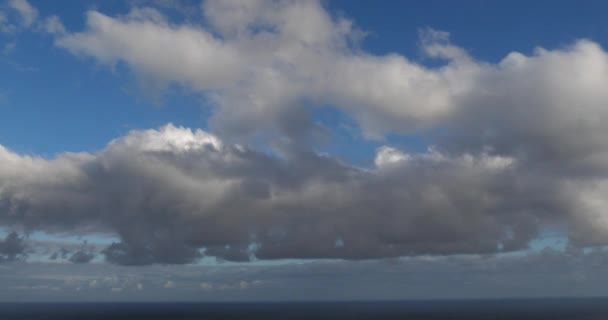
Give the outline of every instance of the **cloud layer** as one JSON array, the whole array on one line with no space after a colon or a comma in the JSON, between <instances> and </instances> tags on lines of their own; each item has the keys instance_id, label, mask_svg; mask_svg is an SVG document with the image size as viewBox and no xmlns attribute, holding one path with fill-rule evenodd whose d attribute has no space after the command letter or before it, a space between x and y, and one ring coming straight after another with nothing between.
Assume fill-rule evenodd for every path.
<instances>
[{"instance_id":1,"label":"cloud layer","mask_svg":"<svg viewBox=\"0 0 608 320\"><path fill-rule=\"evenodd\" d=\"M265 154L237 145L228 145L209 133L168 125L157 130L134 131L109 143L105 149L95 154L62 154L51 160L21 156L4 149L0 149L0 213L0 221L6 224L21 224L28 230L42 229L51 232L91 230L118 234L122 242L112 244L103 251L108 261L121 264L186 263L205 255L236 261L284 258L337 258L360 259L422 254L493 253L525 248L543 226L570 219L584 223L589 216L572 213L561 205L570 199L562 197L559 187L521 175L516 159L485 154L450 157L432 149L422 154L409 154L387 147L379 149L374 168L357 168L326 156L298 149L286 148L276 155ZM81 255L71 257L77 262L81 261Z\"/></svg>"},{"instance_id":2,"label":"cloud layer","mask_svg":"<svg viewBox=\"0 0 608 320\"><path fill-rule=\"evenodd\" d=\"M476 299L524 297L553 297L562 298L556 303L563 304L563 297L606 296L605 280L608 274L605 268L608 256L606 250L597 250L584 254L576 250L564 252L547 249L521 256L481 257L477 256L421 257L354 262L348 261L316 261L277 265L251 265L233 264L185 266L152 265L135 268L103 264L15 263L1 265L0 279L4 285L0 289L0 298L4 301L67 301L71 302L128 301L282 301L288 296L290 300L311 301L361 300L456 299ZM545 303L538 307L548 309Z\"/></svg>"}]
</instances>

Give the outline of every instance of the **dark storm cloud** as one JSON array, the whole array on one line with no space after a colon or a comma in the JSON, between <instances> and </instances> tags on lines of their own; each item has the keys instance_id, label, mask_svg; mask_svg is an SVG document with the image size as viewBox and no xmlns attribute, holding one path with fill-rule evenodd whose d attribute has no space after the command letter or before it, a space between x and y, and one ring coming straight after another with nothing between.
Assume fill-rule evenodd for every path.
<instances>
[{"instance_id":1,"label":"dark storm cloud","mask_svg":"<svg viewBox=\"0 0 608 320\"><path fill-rule=\"evenodd\" d=\"M26 245L24 239L15 232L13 231L7 235L3 240L0 240L0 262L12 261L18 259L22 258L26 256Z\"/></svg>"}]
</instances>

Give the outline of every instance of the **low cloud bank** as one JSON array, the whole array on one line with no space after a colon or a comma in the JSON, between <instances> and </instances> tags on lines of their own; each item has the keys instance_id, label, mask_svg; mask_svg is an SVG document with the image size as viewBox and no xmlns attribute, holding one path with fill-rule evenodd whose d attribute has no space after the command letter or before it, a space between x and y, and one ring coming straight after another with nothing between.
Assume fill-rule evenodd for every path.
<instances>
[{"instance_id":1,"label":"low cloud bank","mask_svg":"<svg viewBox=\"0 0 608 320\"><path fill-rule=\"evenodd\" d=\"M92 230L117 233L122 242L111 244L102 252L109 262L132 265L156 263L189 263L204 255L235 261L287 258L331 258L362 259L427 254L496 253L523 249L546 227L570 226L573 230L591 225L596 232L572 233L572 243L600 243L605 232L594 220L595 216L577 210L575 204L586 203L591 196L584 188L572 193L571 185L578 182L561 177L529 175L518 159L486 154L451 156L432 149L422 154L408 154L390 147L379 148L373 168L357 168L327 156L288 147L271 155L237 145L229 145L207 132L168 125L156 130L134 131L109 143L107 147L98 153L68 153L49 159L19 155L0 147L0 221L5 224L19 224L27 230L54 232L73 230ZM80 263L90 256L76 253L69 259Z\"/></svg>"}]
</instances>

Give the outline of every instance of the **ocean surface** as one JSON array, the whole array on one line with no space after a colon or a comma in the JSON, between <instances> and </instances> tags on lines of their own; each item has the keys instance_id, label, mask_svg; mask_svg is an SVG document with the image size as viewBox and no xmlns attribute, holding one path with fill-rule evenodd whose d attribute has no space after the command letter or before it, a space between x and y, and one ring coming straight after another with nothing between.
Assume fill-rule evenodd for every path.
<instances>
[{"instance_id":1,"label":"ocean surface","mask_svg":"<svg viewBox=\"0 0 608 320\"><path fill-rule=\"evenodd\" d=\"M373 302L295 302L259 303L0 303L0 320L16 319L190 319L465 319L469 320L486 319L608 319L608 299L531 299L529 300L477 300L455 301L407 301Z\"/></svg>"}]
</instances>

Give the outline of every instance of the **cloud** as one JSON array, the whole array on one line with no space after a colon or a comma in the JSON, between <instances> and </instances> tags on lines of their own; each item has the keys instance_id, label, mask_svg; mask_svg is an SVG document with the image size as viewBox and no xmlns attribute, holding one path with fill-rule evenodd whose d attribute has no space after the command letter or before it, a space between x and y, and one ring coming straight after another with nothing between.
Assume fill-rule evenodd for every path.
<instances>
[{"instance_id":1,"label":"cloud","mask_svg":"<svg viewBox=\"0 0 608 320\"><path fill-rule=\"evenodd\" d=\"M68 259L69 250L68 250L65 248L61 248L58 250L53 252L49 258L51 260L64 259Z\"/></svg>"},{"instance_id":2,"label":"cloud","mask_svg":"<svg viewBox=\"0 0 608 320\"><path fill-rule=\"evenodd\" d=\"M160 12L150 8L136 8L125 16L111 17L93 10L87 13L87 27L85 31L67 34L57 39L56 44L78 55L90 56L107 66L125 62L143 82L153 79L158 83L178 83L197 92L204 92L216 108L212 121L215 129L224 135L229 134L241 137L264 130L281 132L299 140L313 125L307 118L306 105L310 102L321 105L336 105L358 119L367 136L376 136L393 131L410 132L449 114L454 97L469 88L469 75L477 72L478 66L463 55L437 54L451 62L439 70L432 70L419 65L400 55L375 56L363 52L356 46L363 33L353 26L352 21L342 18L334 18L316 1L206 1L203 6L203 13L209 25L207 29L191 24L178 25L167 22Z\"/></svg>"},{"instance_id":3,"label":"cloud","mask_svg":"<svg viewBox=\"0 0 608 320\"><path fill-rule=\"evenodd\" d=\"M486 256L468 255L448 256L426 256L365 261L315 261L277 265L250 265L245 268L241 265L199 265L193 266L153 265L136 268L101 264L64 264L16 262L2 265L2 277L3 285L0 289L0 299L13 301L20 299L31 301L115 301L117 290L125 301L214 301L257 300L272 301L289 299L322 301L375 299L381 300L478 298L549 297L605 296L607 291L602 279L606 279L608 256L605 249L597 249L584 253L579 250L564 250L543 249L529 254ZM174 284L169 296L165 287L169 280Z\"/></svg>"},{"instance_id":4,"label":"cloud","mask_svg":"<svg viewBox=\"0 0 608 320\"><path fill-rule=\"evenodd\" d=\"M86 250L82 249L77 251L73 254L71 256L69 259L70 262L75 263L88 263L94 259L96 255L95 253L89 250Z\"/></svg>"},{"instance_id":5,"label":"cloud","mask_svg":"<svg viewBox=\"0 0 608 320\"><path fill-rule=\"evenodd\" d=\"M174 241L166 238L160 239L154 237L151 239L134 239L128 243L113 243L102 251L106 261L123 265L144 265L159 262L180 264L192 262L196 258L201 257L196 247Z\"/></svg>"},{"instance_id":6,"label":"cloud","mask_svg":"<svg viewBox=\"0 0 608 320\"><path fill-rule=\"evenodd\" d=\"M27 255L25 251L26 247L23 238L13 231L6 236L4 240L0 240L0 262L11 261L18 259L23 258Z\"/></svg>"},{"instance_id":7,"label":"cloud","mask_svg":"<svg viewBox=\"0 0 608 320\"><path fill-rule=\"evenodd\" d=\"M156 263L189 263L203 254L234 261L286 258L336 258L361 259L424 254L490 253L524 249L537 235L540 228L567 218L580 219L564 206L558 186L521 177L516 159L488 154L451 156L432 149L425 153L409 155L395 149L380 148L374 168L357 168L323 155L291 148L278 150L276 157L238 145L229 145L207 132L168 125L157 130L134 131L109 143L106 148L97 153L66 153L49 160L21 155L0 148L0 222L22 224L27 230L38 229L53 232L82 229L116 233L121 240L102 251L109 262L133 265Z\"/></svg>"},{"instance_id":8,"label":"cloud","mask_svg":"<svg viewBox=\"0 0 608 320\"><path fill-rule=\"evenodd\" d=\"M38 10L34 7L30 5L28 1L24 0L10 0L7 5L14 10L19 14L21 20L21 24L25 27L30 27L35 21L38 17Z\"/></svg>"},{"instance_id":9,"label":"cloud","mask_svg":"<svg viewBox=\"0 0 608 320\"><path fill-rule=\"evenodd\" d=\"M493 154L526 158L534 167L548 160L551 167L579 172L590 171L599 166L605 169L606 132L601 125L608 114L603 106L607 98L603 86L607 79L608 55L598 44L590 40L580 40L570 46L551 50L538 48L530 55L513 51L497 63L479 61L470 56L465 49L450 42L449 33L431 29L421 30L420 48L427 58L439 59L440 67L428 67L397 54L377 55L367 53L358 46L362 34L349 19L333 16L317 1L205 1L202 8L206 26L170 23L160 12L150 8L135 8L127 15L112 17L96 11L87 12L87 29L57 38L56 44L75 54L89 56L104 64L124 63L143 81L169 84L176 83L205 95L214 107L211 121L213 130L225 138L279 133L282 138L288 137L297 141L306 140L315 128L307 107L332 105L355 119L366 137L381 138L386 134L414 133L427 136L432 144L455 153L478 153L488 149Z\"/></svg>"},{"instance_id":10,"label":"cloud","mask_svg":"<svg viewBox=\"0 0 608 320\"><path fill-rule=\"evenodd\" d=\"M27 31L41 32L56 36L60 36L66 32L66 30L60 18L56 15L52 15L44 17L40 15L38 9L25 0L11 0L7 2L5 11L0 11L0 32L14 35L20 32Z\"/></svg>"},{"instance_id":11,"label":"cloud","mask_svg":"<svg viewBox=\"0 0 608 320\"><path fill-rule=\"evenodd\" d=\"M63 24L58 16L54 15L45 18L41 26L41 29L50 34L60 35L65 33L67 31L66 30Z\"/></svg>"},{"instance_id":12,"label":"cloud","mask_svg":"<svg viewBox=\"0 0 608 320\"><path fill-rule=\"evenodd\" d=\"M93 10L86 13L86 29L76 32L56 32L56 45L109 66L126 64L140 80L166 86L177 84L205 97L213 109L211 128L215 134L168 125L157 130L132 131L96 153L65 153L51 159L20 155L0 147L0 221L53 232L78 228L116 233L121 239L101 252L108 261L120 264L189 263L204 255L235 261L286 258L333 258L360 259L431 254L495 253L523 249L547 227L566 233L573 246L608 244L607 202L603 198L608 185L607 109L608 53L594 41L581 39L566 47L551 49L536 48L531 54L512 52L496 63L479 61L451 41L447 32L430 29L420 30L420 47L427 59L438 59L439 65L431 68L399 54L373 55L359 45L364 35L349 19L332 16L319 1L206 1L202 6L204 25L168 19L159 9L135 6L128 14L111 16ZM361 168L313 151L316 126L309 113L316 106L333 106L356 120L365 137L381 139L385 134L417 134L433 145L425 152L411 154L390 146L379 147L371 168ZM270 139L271 155L246 146L256 134Z\"/></svg>"}]
</instances>

